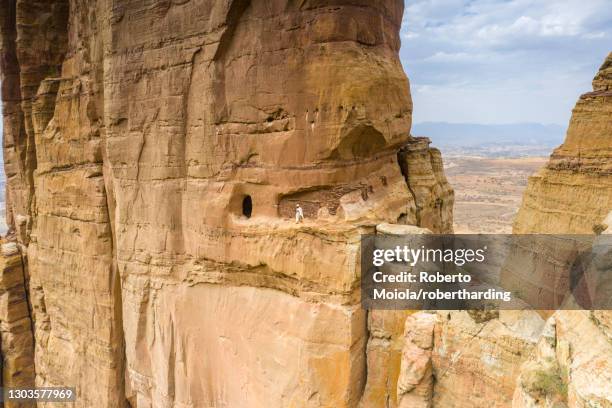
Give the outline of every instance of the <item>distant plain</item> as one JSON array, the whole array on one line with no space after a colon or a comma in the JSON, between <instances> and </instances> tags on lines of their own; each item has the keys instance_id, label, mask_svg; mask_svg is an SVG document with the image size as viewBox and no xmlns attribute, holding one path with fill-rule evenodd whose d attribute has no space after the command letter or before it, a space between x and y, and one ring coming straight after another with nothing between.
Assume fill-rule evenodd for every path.
<instances>
[{"instance_id":1,"label":"distant plain","mask_svg":"<svg viewBox=\"0 0 612 408\"><path fill-rule=\"evenodd\" d=\"M446 175L455 192L454 221L454 232L459 234L480 233L512 233L512 223L520 206L523 193L527 185L528 177L536 173L547 162L547 157L494 158L467 156L449 156L444 158Z\"/></svg>"}]
</instances>

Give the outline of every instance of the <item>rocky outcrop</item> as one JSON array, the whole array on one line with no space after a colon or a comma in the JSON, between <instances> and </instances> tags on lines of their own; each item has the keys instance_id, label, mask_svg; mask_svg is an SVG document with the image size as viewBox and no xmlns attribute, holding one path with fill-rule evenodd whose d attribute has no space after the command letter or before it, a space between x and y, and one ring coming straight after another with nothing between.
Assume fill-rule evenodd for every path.
<instances>
[{"instance_id":1,"label":"rocky outcrop","mask_svg":"<svg viewBox=\"0 0 612 408\"><path fill-rule=\"evenodd\" d=\"M441 311L437 312L419 312L406 319L401 367L397 391L400 408L461 407L494 407L505 408L511 406L516 378L520 369L519 361L523 361L533 350L542 329L542 319L534 312L525 313L510 311L489 312L479 311Z\"/></svg>"},{"instance_id":2,"label":"rocky outcrop","mask_svg":"<svg viewBox=\"0 0 612 408\"><path fill-rule=\"evenodd\" d=\"M435 380L433 407L468 407L472 408L489 407L505 408L510 406L520 365L530 354L538 340L544 322L536 312L503 311L495 312L460 311L440 312L439 323L436 327L434 335L435 342L432 356Z\"/></svg>"},{"instance_id":3,"label":"rocky outcrop","mask_svg":"<svg viewBox=\"0 0 612 408\"><path fill-rule=\"evenodd\" d=\"M595 406L600 407L612 406L612 366L611 362L612 350L612 314L609 310L558 310L548 320L533 357L526 361L522 366L513 399L513 408L532 408L561 407L578 408ZM612 264L609 236L612 232L612 227L608 227L594 243L596 257L593 264L604 271L603 276L609 275ZM609 303L610 277L596 283L597 288ZM612 219L611 212L603 223L608 224ZM574 302L576 298L572 297L567 301Z\"/></svg>"},{"instance_id":4,"label":"rocky outcrop","mask_svg":"<svg viewBox=\"0 0 612 408\"><path fill-rule=\"evenodd\" d=\"M328 406L384 406L399 373L401 345L393 344L390 363L381 369L367 354L369 318L359 306L359 236L381 222L421 224L437 231L451 231L452 192L442 174L439 153L409 136L412 106L407 81L398 57L403 1L293 1L227 0L155 1L1 0L0 15L2 38L2 76L9 225L26 252L31 277L29 290L35 328L36 384L76 386L78 407L91 407ZM375 370L390 380L383 393L365 395L366 383ZM297 202L303 206L306 220L296 225L292 216ZM402 316L390 325L403 329Z\"/></svg>"},{"instance_id":5,"label":"rocky outcrop","mask_svg":"<svg viewBox=\"0 0 612 408\"><path fill-rule=\"evenodd\" d=\"M612 390L609 386L612 382L610 359L612 349L609 311L559 311L550 318L539 342L534 357L523 364L513 399L513 408L565 407L606 407L612 405Z\"/></svg>"},{"instance_id":6,"label":"rocky outcrop","mask_svg":"<svg viewBox=\"0 0 612 408\"><path fill-rule=\"evenodd\" d=\"M610 333L612 313L608 310L590 311L579 310L551 311L501 311L493 313L458 311L438 312L433 331L433 348L415 344L413 331L421 325L412 320L423 319L422 313L411 316L404 335L403 354L398 383L398 401L412 407L455 407L572 408L612 406ZM612 55L611 53L593 81L593 91L581 96L574 110L565 142L555 151L546 167L530 179L514 228L514 233L606 234L612 224L612 215L605 218L612 208ZM503 265L501 277L506 285L535 291L526 295L550 305L557 295L567 296L570 276L559 276L554 281L547 276L536 277L527 273L535 262L563 264L574 251L563 239L543 239L541 244L515 248ZM610 270L610 255L604 251L595 264L602 270ZM610 285L609 280L597 283L601 293L603 285ZM429 392L432 376L434 380L433 392ZM527 282L538 282L533 288ZM611 292L603 290L604 296Z\"/></svg>"},{"instance_id":7,"label":"rocky outcrop","mask_svg":"<svg viewBox=\"0 0 612 408\"><path fill-rule=\"evenodd\" d=\"M433 390L434 380L432 362L432 354L434 343L434 329L437 322L437 315L420 312L406 318L404 335L405 343L402 353L400 376L397 387L398 407L403 408L429 408L433 406Z\"/></svg>"},{"instance_id":8,"label":"rocky outcrop","mask_svg":"<svg viewBox=\"0 0 612 408\"><path fill-rule=\"evenodd\" d=\"M397 405L402 408L459 407L479 408L484 407L506 408L512 406L516 380L521 371L521 363L530 356L539 340L545 321L535 312L497 311L454 311L420 312L411 315L406 319L400 369L397 384Z\"/></svg>"},{"instance_id":9,"label":"rocky outcrop","mask_svg":"<svg viewBox=\"0 0 612 408\"><path fill-rule=\"evenodd\" d=\"M27 292L27 267L17 248L11 249L9 244L3 244L3 253L0 257L0 353L2 357L2 386L14 388L30 388L34 386L35 375L34 370L34 342L32 330L32 321ZM23 402L5 401L3 406L7 408L27 408L34 407L35 403ZM4 249L8 246L9 251Z\"/></svg>"},{"instance_id":10,"label":"rocky outcrop","mask_svg":"<svg viewBox=\"0 0 612 408\"><path fill-rule=\"evenodd\" d=\"M414 215L410 214L409 219L416 218L417 225L442 233L453 233L453 216L454 193L444 174L441 154L439 150L428 146L432 143L428 138L416 137L411 140L400 150L398 157L402 171L408 183L416 205Z\"/></svg>"},{"instance_id":11,"label":"rocky outcrop","mask_svg":"<svg viewBox=\"0 0 612 408\"><path fill-rule=\"evenodd\" d=\"M608 233L610 216L606 218L612 208L612 52L607 58L593 81L593 91L581 96L573 112L565 142L553 153L547 166L530 179L514 228L514 233ZM569 407L612 406L612 388L610 360L612 356L610 324L612 313L608 310L591 311L575 310L556 311L549 319L533 358L523 364L513 400L513 407ZM609 256L597 265L609 269Z\"/></svg>"},{"instance_id":12,"label":"rocky outcrop","mask_svg":"<svg viewBox=\"0 0 612 408\"><path fill-rule=\"evenodd\" d=\"M394 407L398 406L400 395L398 391L398 382L405 368L402 368L402 354L407 341L405 332L414 320L409 316L415 311L405 310L368 310L367 323L368 338L366 346L367 368L367 378L360 404L360 408L377 407L377 406ZM406 225L383 223L376 226L376 234L388 236L412 234L410 235L432 234L429 229Z\"/></svg>"},{"instance_id":13,"label":"rocky outcrop","mask_svg":"<svg viewBox=\"0 0 612 408\"><path fill-rule=\"evenodd\" d=\"M607 58L593 82L593 91L582 95L574 108L564 143L554 151L547 165L530 179L513 228L513 233L592 233L612 208L612 144L610 140L612 130L612 52Z\"/></svg>"}]
</instances>

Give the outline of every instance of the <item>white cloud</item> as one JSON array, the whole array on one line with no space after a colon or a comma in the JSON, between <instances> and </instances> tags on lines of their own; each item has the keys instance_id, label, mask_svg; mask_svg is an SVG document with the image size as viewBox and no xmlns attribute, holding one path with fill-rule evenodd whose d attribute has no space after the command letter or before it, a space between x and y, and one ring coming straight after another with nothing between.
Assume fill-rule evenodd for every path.
<instances>
[{"instance_id":1,"label":"white cloud","mask_svg":"<svg viewBox=\"0 0 612 408\"><path fill-rule=\"evenodd\" d=\"M491 60L494 56L490 54L481 53L473 52L452 52L438 51L432 55L425 58L421 61L428 62L451 62L462 63L466 62L470 63L481 62L486 62Z\"/></svg>"},{"instance_id":2,"label":"white cloud","mask_svg":"<svg viewBox=\"0 0 612 408\"><path fill-rule=\"evenodd\" d=\"M463 94L473 115L482 110L490 121L507 122L527 113L535 113L559 123L566 123L570 110L566 107L572 105L579 94L587 91L593 75L606 54L612 49L612 8L607 0L407 0L402 31L402 61L412 81L416 101L431 109L437 106L446 106L438 120L445 120L453 105L459 111L466 111ZM513 99L504 101L502 109L490 111L509 93L520 95L528 100ZM432 116L415 105L415 120L420 121L419 115ZM435 98L447 98L446 102ZM556 98L569 99L560 102Z\"/></svg>"},{"instance_id":3,"label":"white cloud","mask_svg":"<svg viewBox=\"0 0 612 408\"><path fill-rule=\"evenodd\" d=\"M607 35L607 33L603 31L598 32L588 33L584 35L584 38L589 39L598 39L605 38Z\"/></svg>"},{"instance_id":4,"label":"white cloud","mask_svg":"<svg viewBox=\"0 0 612 408\"><path fill-rule=\"evenodd\" d=\"M407 40L411 40L419 37L419 33L415 32L407 31L401 33L402 38Z\"/></svg>"}]
</instances>

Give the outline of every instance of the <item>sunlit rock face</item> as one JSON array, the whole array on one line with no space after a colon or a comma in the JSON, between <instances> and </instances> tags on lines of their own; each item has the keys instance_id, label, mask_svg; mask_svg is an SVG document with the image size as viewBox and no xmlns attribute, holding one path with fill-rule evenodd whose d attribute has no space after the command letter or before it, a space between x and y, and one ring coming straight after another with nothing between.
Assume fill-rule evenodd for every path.
<instances>
[{"instance_id":1,"label":"sunlit rock face","mask_svg":"<svg viewBox=\"0 0 612 408\"><path fill-rule=\"evenodd\" d=\"M16 247L7 254L6 246L12 244L3 244L0 260L0 344L2 352L2 361L0 365L3 387L9 388L33 388L35 375L33 361L34 351L31 314L28 308L25 281L27 274L27 269ZM18 401L4 401L3 406L7 408L27 408L34 407L34 403Z\"/></svg>"},{"instance_id":2,"label":"sunlit rock face","mask_svg":"<svg viewBox=\"0 0 612 408\"><path fill-rule=\"evenodd\" d=\"M530 179L514 228L514 233L548 233L609 234L612 205L612 52L606 59L593 81L593 91L581 96L574 109L565 142L554 151L547 166ZM556 311L550 318L532 358L523 364L513 399L513 408L565 406L571 407L612 406L612 384L610 363L612 356L610 324L612 313L606 310L594 311ZM610 267L609 260L607 266L599 260L596 266Z\"/></svg>"},{"instance_id":3,"label":"sunlit rock face","mask_svg":"<svg viewBox=\"0 0 612 408\"><path fill-rule=\"evenodd\" d=\"M568 310L564 311L500 311L496 314L461 311L439 312L434 316L421 313L412 316L406 321L398 386L398 401L411 407L452 407L575 408L612 406L612 385L611 312L607 310L590 311ZM593 91L581 96L575 107L564 144L554 151L547 166L530 179L514 227L514 233L609 234L612 230L612 146L612 54L610 54L593 81ZM538 296L544 298L553 294L567 294L567 283L562 277L552 282L548 276L524 276L526 269L520 266L532 264L539 259L566 261L560 239L544 241L556 243L547 247L526 247L506 260L511 274L502 278L512 278L524 286L529 282L537 282ZM602 253L593 265L601 271L612 268L609 253ZM611 293L600 286L611 284L605 277L598 288L605 293ZM429 341L430 329L434 320L433 340ZM596 245L602 237L595 238Z\"/></svg>"},{"instance_id":4,"label":"sunlit rock face","mask_svg":"<svg viewBox=\"0 0 612 408\"><path fill-rule=\"evenodd\" d=\"M368 318L359 305L359 236L382 222L416 224L447 233L452 229L452 191L442 173L439 153L409 136L412 107L408 83L398 58L403 1L221 1L48 1L2 0L0 6L5 155L8 183L9 226L27 254L35 335L36 384L77 386L77 407L257 406L332 407L393 404L402 346L394 344L388 363L366 357ZM380 380L389 382L382 392L365 395L368 374L376 369ZM404 315L388 318L397 342L401 338ZM296 225L293 216L298 202L304 210L305 221ZM377 349L383 353L391 346L383 342Z\"/></svg>"},{"instance_id":5,"label":"sunlit rock face","mask_svg":"<svg viewBox=\"0 0 612 408\"><path fill-rule=\"evenodd\" d=\"M576 103L569 125L564 143L553 152L547 165L534 176L530 178L523 200L513 228L513 233L582 233L591 234L612 208L612 52L606 59L593 81L593 91L583 94Z\"/></svg>"}]
</instances>

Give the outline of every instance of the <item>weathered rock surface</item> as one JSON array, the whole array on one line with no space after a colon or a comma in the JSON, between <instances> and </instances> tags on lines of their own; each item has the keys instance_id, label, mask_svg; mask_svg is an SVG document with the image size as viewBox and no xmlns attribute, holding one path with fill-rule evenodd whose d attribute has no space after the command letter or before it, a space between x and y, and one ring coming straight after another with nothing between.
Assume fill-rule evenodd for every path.
<instances>
[{"instance_id":1,"label":"weathered rock surface","mask_svg":"<svg viewBox=\"0 0 612 408\"><path fill-rule=\"evenodd\" d=\"M409 316L406 320L399 378L397 382L397 396L398 406L403 408L456 407L480 408L484 407L505 408L511 406L516 382L523 361L530 356L538 341L545 321L535 312L505 311L494 312L472 311L440 311L436 312L419 312Z\"/></svg>"},{"instance_id":2,"label":"weathered rock surface","mask_svg":"<svg viewBox=\"0 0 612 408\"><path fill-rule=\"evenodd\" d=\"M535 357L524 363L515 392L512 406L516 408L565 407L612 407L612 368L610 362L612 351L610 317L610 311L558 311L547 321L547 326L537 347Z\"/></svg>"},{"instance_id":3,"label":"weathered rock surface","mask_svg":"<svg viewBox=\"0 0 612 408\"><path fill-rule=\"evenodd\" d=\"M443 165L440 150L429 147L430 139L422 137L418 137L409 141L400 151L398 156L403 173L407 180L416 205L414 215L418 225L440 233L452 233L453 227L452 211L454 202L454 193L443 172Z\"/></svg>"},{"instance_id":4,"label":"weathered rock surface","mask_svg":"<svg viewBox=\"0 0 612 408\"><path fill-rule=\"evenodd\" d=\"M27 286L27 268L20 253L8 256L0 256L0 348L2 356L1 370L3 387L21 388L33 388L35 379L34 364L34 340L32 330L33 323L31 317L26 290ZM27 408L36 406L30 402L18 402L6 401L3 406L7 408Z\"/></svg>"},{"instance_id":5,"label":"weathered rock surface","mask_svg":"<svg viewBox=\"0 0 612 408\"><path fill-rule=\"evenodd\" d=\"M414 320L409 316L415 311L407 310L370 310L368 313L367 328L369 336L366 347L367 365L367 378L360 406L365 408L369 407L384 406L395 407L399 403L398 384L399 378L402 373L402 354L407 341L405 333L408 326ZM376 226L376 234L389 236L410 234L415 235L432 234L431 230L410 225L382 223ZM418 237L413 243L417 245Z\"/></svg>"},{"instance_id":6,"label":"weathered rock surface","mask_svg":"<svg viewBox=\"0 0 612 408\"><path fill-rule=\"evenodd\" d=\"M523 364L513 399L513 408L567 407L572 408L612 406L612 314L609 310L561 310L556 312L548 319L545 329L537 346L535 356ZM612 267L612 259L610 255L608 235L612 233L612 227L608 227L595 241L594 247L605 238L605 246L601 246L592 264L609 272ZM609 301L610 279L597 283L597 288ZM609 223L611 218L609 214L603 224ZM574 301L573 297L567 301Z\"/></svg>"},{"instance_id":7,"label":"weathered rock surface","mask_svg":"<svg viewBox=\"0 0 612 408\"><path fill-rule=\"evenodd\" d=\"M402 352L402 357L400 375L397 386L398 408L429 408L433 406L433 388L434 382L432 362L432 354L434 343L434 332L437 321L437 314L419 312L406 318L404 336L405 342Z\"/></svg>"},{"instance_id":8,"label":"weathered rock surface","mask_svg":"<svg viewBox=\"0 0 612 408\"><path fill-rule=\"evenodd\" d=\"M593 81L593 91L581 96L575 107L564 144L554 151L547 166L530 180L514 228L514 233L609 233L612 202L612 52L606 59ZM537 348L535 359L524 364L514 396L513 408L566 406L571 407L612 406L612 381L609 375L612 371L611 324L612 314L609 310L591 311L556 311L549 319L547 328Z\"/></svg>"},{"instance_id":9,"label":"weathered rock surface","mask_svg":"<svg viewBox=\"0 0 612 408\"><path fill-rule=\"evenodd\" d=\"M431 400L420 393L406 393L398 387L398 398L419 398L410 402L415 406L454 407L574 408L612 406L610 330L611 311L572 311L540 312L499 311L499 315L473 312L439 312L434 329L434 345L430 359L435 382ZM530 180L514 228L514 233L557 233L576 234L607 233L606 229L612 225L612 216L604 219L612 209L612 56L610 53L593 82L593 91L581 96L574 110L565 142L552 154L549 164ZM538 258L563 260L562 242L547 248L533 246L518 253L507 277L515 279L525 288L525 281L535 277L521 275L520 261L532 262ZM426 361L427 349L415 349L409 335L405 335L404 354L412 356L400 369L400 383L402 378L420 378L415 383L427 387L429 375L416 362ZM545 297L549 305L555 295L568 295L568 278L549 282L542 275L540 289L534 296ZM609 258L603 255L601 267L609 267Z\"/></svg>"},{"instance_id":10,"label":"weathered rock surface","mask_svg":"<svg viewBox=\"0 0 612 408\"><path fill-rule=\"evenodd\" d=\"M435 382L433 407L489 407L504 408L510 406L521 362L530 355L539 337L544 322L536 312L499 311L499 315L491 312L461 312L440 312L434 336L434 350L432 356Z\"/></svg>"},{"instance_id":11,"label":"weathered rock surface","mask_svg":"<svg viewBox=\"0 0 612 408\"><path fill-rule=\"evenodd\" d=\"M576 103L569 125L564 143L554 151L548 164L536 175L531 177L513 228L513 233L582 233L591 234L612 208L612 52L607 58L593 82L593 91L583 94Z\"/></svg>"},{"instance_id":12,"label":"weathered rock surface","mask_svg":"<svg viewBox=\"0 0 612 408\"><path fill-rule=\"evenodd\" d=\"M384 406L396 387L404 316L385 318L397 333L394 343L376 348L391 355L388 365L366 354L369 318L359 307L359 235L382 223L420 224L435 231L451 231L453 194L443 175L439 153L409 136L412 106L407 81L398 57L403 1L308 1L218 0L158 1L0 0L2 90L9 223L21 245L27 246L35 337L36 384L76 386L78 407L125 407L295 406L304 407ZM379 394L364 392L371 372L390 381ZM297 202L303 205L306 221L295 225L292 215Z\"/></svg>"}]
</instances>

